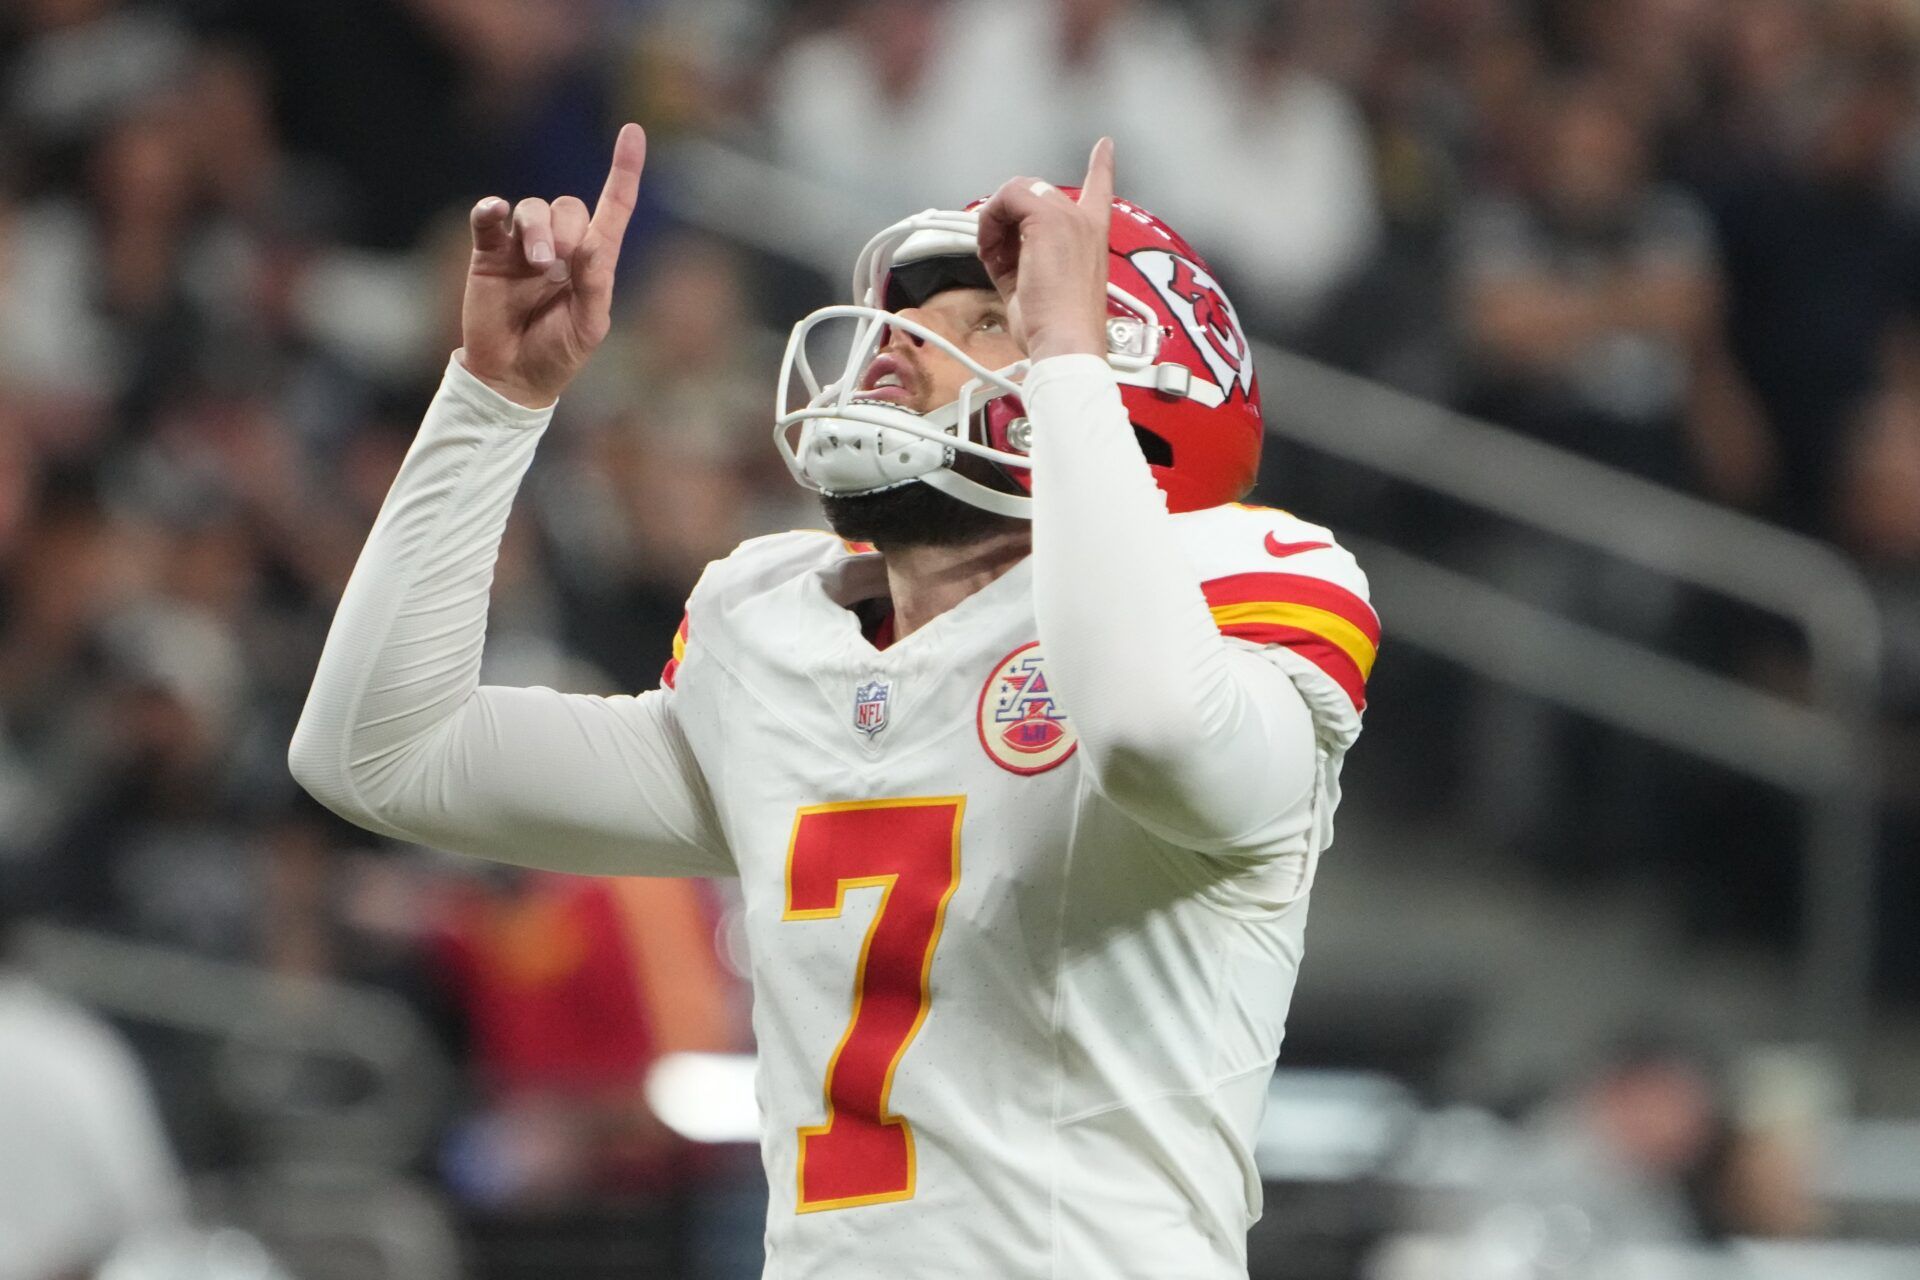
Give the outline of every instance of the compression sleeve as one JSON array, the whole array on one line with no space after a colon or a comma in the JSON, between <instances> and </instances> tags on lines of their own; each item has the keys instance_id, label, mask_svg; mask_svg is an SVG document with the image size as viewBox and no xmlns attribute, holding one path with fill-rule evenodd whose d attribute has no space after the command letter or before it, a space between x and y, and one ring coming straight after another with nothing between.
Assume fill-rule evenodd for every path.
<instances>
[{"instance_id":1,"label":"compression sleeve","mask_svg":"<svg viewBox=\"0 0 1920 1280\"><path fill-rule=\"evenodd\" d=\"M455 356L389 493L340 602L288 755L293 774L316 799L348 820L381 834L529 866L574 872L661 875L733 873L697 766L674 718L670 691L606 697L477 685L494 565L512 502L552 412L514 405L469 373Z\"/></svg>"},{"instance_id":2,"label":"compression sleeve","mask_svg":"<svg viewBox=\"0 0 1920 1280\"><path fill-rule=\"evenodd\" d=\"M1034 608L1051 683L1081 739L1081 751L1101 791L1144 826L1176 844L1204 852L1267 855L1301 849L1320 766L1311 712L1287 674L1259 650L1220 635L1194 570L1180 550L1166 503L1137 444L1110 367L1096 355L1071 355L1042 360L1030 370L1021 393L1033 426Z\"/></svg>"}]
</instances>

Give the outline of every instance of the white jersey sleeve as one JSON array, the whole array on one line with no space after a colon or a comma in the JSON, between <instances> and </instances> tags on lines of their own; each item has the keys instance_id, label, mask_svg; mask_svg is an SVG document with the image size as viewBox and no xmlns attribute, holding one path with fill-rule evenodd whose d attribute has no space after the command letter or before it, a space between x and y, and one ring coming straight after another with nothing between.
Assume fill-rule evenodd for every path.
<instances>
[{"instance_id":1,"label":"white jersey sleeve","mask_svg":"<svg viewBox=\"0 0 1920 1280\"><path fill-rule=\"evenodd\" d=\"M1262 623L1270 614L1241 601L1231 566L1269 555L1247 508L1216 508L1202 516L1230 513L1196 527L1192 515L1171 516L1141 456L1108 366L1094 356L1043 360L1029 375L1022 395L1034 422L1034 609L1056 693L1077 727L1091 771L1103 793L1148 829L1177 844L1203 852L1258 857L1298 851L1325 781L1327 755L1343 751L1357 731L1357 710L1328 700L1325 673L1291 647L1294 638ZM1228 526L1243 526L1247 546L1240 548Z\"/></svg>"},{"instance_id":2,"label":"white jersey sleeve","mask_svg":"<svg viewBox=\"0 0 1920 1280\"><path fill-rule=\"evenodd\" d=\"M450 364L343 594L288 756L292 772L313 797L348 820L385 835L529 866L584 873L652 875L731 875L732 861L715 827L710 799L665 687L636 697L597 697L537 688L480 687L478 679L494 565L512 501L552 413L509 402L468 373L456 358Z\"/></svg>"},{"instance_id":3,"label":"white jersey sleeve","mask_svg":"<svg viewBox=\"0 0 1920 1280\"><path fill-rule=\"evenodd\" d=\"M1312 711L1316 735L1325 751L1342 755L1359 736L1367 689L1380 641L1380 628L1363 571L1330 531L1277 508L1228 504L1174 517L1181 547L1197 578L1213 621L1223 635L1287 673Z\"/></svg>"}]
</instances>

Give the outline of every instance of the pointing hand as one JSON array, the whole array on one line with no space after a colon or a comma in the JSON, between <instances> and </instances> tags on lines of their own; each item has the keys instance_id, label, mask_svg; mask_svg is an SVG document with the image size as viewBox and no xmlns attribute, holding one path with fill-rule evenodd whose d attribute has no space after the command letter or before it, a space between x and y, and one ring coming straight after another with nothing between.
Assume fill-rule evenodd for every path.
<instances>
[{"instance_id":1,"label":"pointing hand","mask_svg":"<svg viewBox=\"0 0 1920 1280\"><path fill-rule=\"evenodd\" d=\"M978 254L1007 306L1011 331L1032 361L1066 353L1106 354L1107 281L1114 171L1112 139L1103 138L1095 145L1077 201L1047 182L1023 176L1009 180L990 198L979 214Z\"/></svg>"},{"instance_id":2,"label":"pointing hand","mask_svg":"<svg viewBox=\"0 0 1920 1280\"><path fill-rule=\"evenodd\" d=\"M462 306L462 362L470 372L510 399L533 408L552 404L609 332L612 289L620 247L637 199L646 150L644 131L630 122L619 132L604 189L592 214L578 197L563 196L551 202L530 197L511 207L501 197L485 197L470 212L473 247Z\"/></svg>"}]
</instances>

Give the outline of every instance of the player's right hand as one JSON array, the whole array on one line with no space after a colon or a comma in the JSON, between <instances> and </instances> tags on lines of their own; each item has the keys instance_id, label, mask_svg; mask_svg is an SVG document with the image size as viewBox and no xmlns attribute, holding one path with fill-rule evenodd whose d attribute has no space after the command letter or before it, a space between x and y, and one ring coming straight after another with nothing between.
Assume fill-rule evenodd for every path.
<instances>
[{"instance_id":1,"label":"player's right hand","mask_svg":"<svg viewBox=\"0 0 1920 1280\"><path fill-rule=\"evenodd\" d=\"M578 197L563 196L551 202L531 197L512 207L501 197L485 197L470 212L473 247L462 306L462 364L505 397L532 408L550 406L609 332L612 288L622 240L637 199L646 148L644 131L630 122L619 132L606 185L592 214Z\"/></svg>"}]
</instances>

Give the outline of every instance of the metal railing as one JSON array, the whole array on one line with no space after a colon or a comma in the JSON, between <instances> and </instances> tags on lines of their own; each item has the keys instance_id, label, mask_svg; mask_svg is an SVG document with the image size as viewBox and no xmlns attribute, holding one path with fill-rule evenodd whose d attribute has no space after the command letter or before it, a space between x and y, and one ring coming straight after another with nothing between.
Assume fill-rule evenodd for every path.
<instances>
[{"instance_id":1,"label":"metal railing","mask_svg":"<svg viewBox=\"0 0 1920 1280\"><path fill-rule=\"evenodd\" d=\"M47 985L110 1015L203 1036L217 1047L216 1085L250 1123L249 1133L262 1142L268 1159L332 1162L398 1168L424 1151L453 1083L451 1068L419 1017L393 994L357 984L281 976L259 968L95 932L47 924L23 926L17 943L21 961ZM299 1085L306 1077L300 1066L319 1063L341 1067L363 1086L350 1094L309 1100Z\"/></svg>"},{"instance_id":2,"label":"metal railing","mask_svg":"<svg viewBox=\"0 0 1920 1280\"><path fill-rule=\"evenodd\" d=\"M1868 1027L1874 936L1873 890L1877 855L1876 701L1884 644L1882 615L1860 570L1830 546L1276 348L1264 345L1255 352L1265 378L1288 389L1269 409L1269 432L1295 443L1794 622L1807 639L1809 694L1806 704L1756 688L1556 615L1414 555L1374 546L1363 553L1379 598L1389 602L1400 637L1529 693L1772 785L1802 799L1811 820L1805 848L1797 1023L1851 1057Z\"/></svg>"},{"instance_id":3,"label":"metal railing","mask_svg":"<svg viewBox=\"0 0 1920 1280\"><path fill-rule=\"evenodd\" d=\"M243 1170L196 1180L196 1212L256 1233L299 1274L345 1274L450 1280L461 1273L458 1242L446 1208L405 1171L427 1148L454 1084L452 1069L419 1016L394 994L358 984L287 976L174 948L36 922L19 929L17 958L46 986L120 1019L201 1037L213 1048L211 1080L250 1140L252 1161ZM332 1086L314 1090L314 1068L325 1069ZM350 1091L336 1087L348 1076L360 1086Z\"/></svg>"},{"instance_id":4,"label":"metal railing","mask_svg":"<svg viewBox=\"0 0 1920 1280\"><path fill-rule=\"evenodd\" d=\"M1801 799L1809 813L1797 1014L1799 1029L1850 1056L1858 1049L1869 1019L1878 787L1873 739L1883 637L1880 613L1861 573L1831 547L1268 345L1255 344L1256 360L1267 388L1268 431L1278 438L1790 620L1804 632L1809 655L1810 697L1803 705L1548 611L1410 551L1375 545L1357 547L1397 641L1408 642L1547 701L1783 789ZM657 195L686 222L820 272L837 285L876 217L841 194L717 143L691 140L664 155Z\"/></svg>"}]
</instances>

